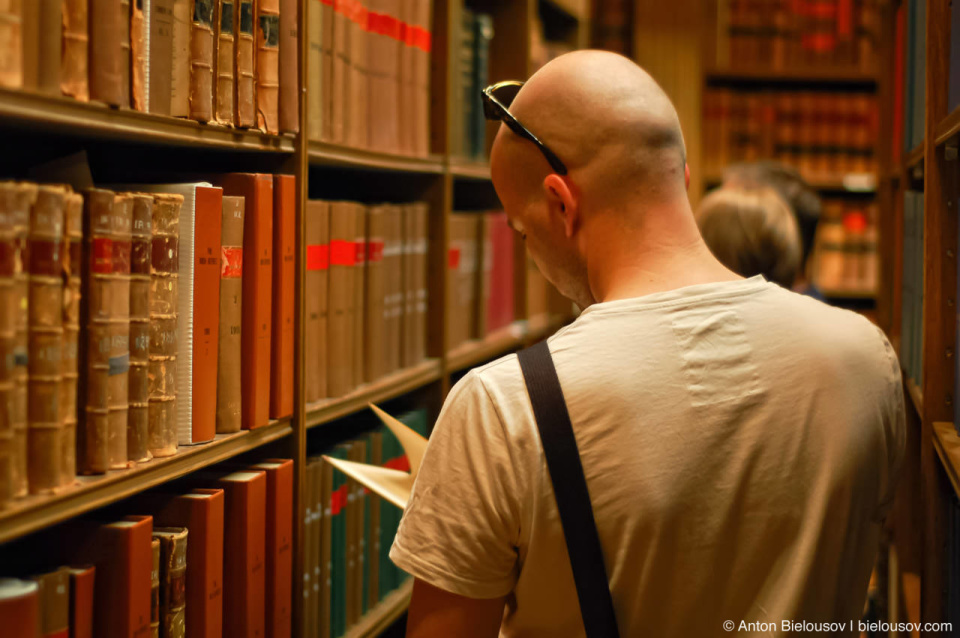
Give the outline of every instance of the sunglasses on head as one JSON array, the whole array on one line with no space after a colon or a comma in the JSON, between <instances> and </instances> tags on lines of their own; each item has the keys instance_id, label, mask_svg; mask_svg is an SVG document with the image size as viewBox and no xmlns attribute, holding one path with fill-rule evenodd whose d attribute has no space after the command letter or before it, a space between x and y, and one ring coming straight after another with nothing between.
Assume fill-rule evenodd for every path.
<instances>
[{"instance_id":1,"label":"sunglasses on head","mask_svg":"<svg viewBox=\"0 0 960 638\"><path fill-rule=\"evenodd\" d=\"M545 157L554 171L561 175L567 175L567 169L561 160L544 144L509 112L508 108L523 85L521 81L504 81L489 86L482 91L482 99L484 115L487 120L503 122L517 135L534 143Z\"/></svg>"}]
</instances>

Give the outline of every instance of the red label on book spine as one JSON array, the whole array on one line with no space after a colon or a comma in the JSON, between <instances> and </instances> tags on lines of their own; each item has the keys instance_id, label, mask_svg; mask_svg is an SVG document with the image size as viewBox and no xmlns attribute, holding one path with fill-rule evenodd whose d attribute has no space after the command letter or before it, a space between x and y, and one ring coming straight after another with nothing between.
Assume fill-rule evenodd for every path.
<instances>
[{"instance_id":1,"label":"red label on book spine","mask_svg":"<svg viewBox=\"0 0 960 638\"><path fill-rule=\"evenodd\" d=\"M381 240L375 240L367 243L367 261L373 263L379 262L383 260L384 242Z\"/></svg>"},{"instance_id":2,"label":"red label on book spine","mask_svg":"<svg viewBox=\"0 0 960 638\"><path fill-rule=\"evenodd\" d=\"M94 238L92 241L91 258L91 271L97 274L112 274L113 270L113 241L108 238Z\"/></svg>"},{"instance_id":3,"label":"red label on book spine","mask_svg":"<svg viewBox=\"0 0 960 638\"><path fill-rule=\"evenodd\" d=\"M320 244L316 245L308 245L306 259L308 271L328 270L330 259L330 250L328 244Z\"/></svg>"},{"instance_id":4,"label":"red label on book spine","mask_svg":"<svg viewBox=\"0 0 960 638\"><path fill-rule=\"evenodd\" d=\"M355 266L356 250L352 241L338 240L332 240L330 243L330 264L336 266Z\"/></svg>"},{"instance_id":5,"label":"red label on book spine","mask_svg":"<svg viewBox=\"0 0 960 638\"><path fill-rule=\"evenodd\" d=\"M839 0L837 14L837 34L841 37L848 37L852 36L853 30L852 24L853 20L853 0Z\"/></svg>"},{"instance_id":6,"label":"red label on book spine","mask_svg":"<svg viewBox=\"0 0 960 638\"><path fill-rule=\"evenodd\" d=\"M449 248L448 251L448 269L457 269L459 266L461 256L461 252L459 248Z\"/></svg>"},{"instance_id":7,"label":"red label on book spine","mask_svg":"<svg viewBox=\"0 0 960 638\"><path fill-rule=\"evenodd\" d=\"M365 241L354 241L355 251L355 265L362 265L366 259L367 245Z\"/></svg>"},{"instance_id":8,"label":"red label on book spine","mask_svg":"<svg viewBox=\"0 0 960 638\"><path fill-rule=\"evenodd\" d=\"M242 278L243 251L242 247L233 247L223 246L221 249L221 278Z\"/></svg>"}]
</instances>

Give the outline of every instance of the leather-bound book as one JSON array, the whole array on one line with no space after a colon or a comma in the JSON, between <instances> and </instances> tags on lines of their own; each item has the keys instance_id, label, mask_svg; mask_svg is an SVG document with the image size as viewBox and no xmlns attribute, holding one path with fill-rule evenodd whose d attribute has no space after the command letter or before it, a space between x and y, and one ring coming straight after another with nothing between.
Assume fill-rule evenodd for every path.
<instances>
[{"instance_id":1,"label":"leather-bound book","mask_svg":"<svg viewBox=\"0 0 960 638\"><path fill-rule=\"evenodd\" d=\"M323 45L322 39L323 25L323 6L322 1L306 5L307 11L306 23L308 48L307 59L307 115L307 139L312 140L319 140L322 136L322 124L324 96L323 92L324 88L322 76L323 60ZM286 78L283 64L281 64L281 86ZM281 44L281 58L285 52ZM282 17L286 16L283 11Z\"/></svg>"},{"instance_id":2,"label":"leather-bound book","mask_svg":"<svg viewBox=\"0 0 960 638\"><path fill-rule=\"evenodd\" d=\"M179 293L179 240L180 214L184 197L179 194L154 194L152 229L150 310L150 346L148 364L149 397L148 422L149 452L157 458L176 454L178 441L176 400L177 396L178 313Z\"/></svg>"},{"instance_id":3,"label":"leather-bound book","mask_svg":"<svg viewBox=\"0 0 960 638\"><path fill-rule=\"evenodd\" d=\"M366 255L366 217L367 207L358 203L352 204L354 220L354 246L353 309L352 322L353 326L352 369L351 387L358 387L364 383L364 366L366 345L364 332L366 311L365 302Z\"/></svg>"},{"instance_id":4,"label":"leather-bound book","mask_svg":"<svg viewBox=\"0 0 960 638\"><path fill-rule=\"evenodd\" d=\"M256 127L257 120L256 116L255 41L255 8L253 0L235 0L235 25L234 29L235 45L235 64L234 68L235 92L235 98L234 102L236 111L235 126L243 128Z\"/></svg>"},{"instance_id":5,"label":"leather-bound book","mask_svg":"<svg viewBox=\"0 0 960 638\"><path fill-rule=\"evenodd\" d=\"M295 133L299 132L299 65L298 40L299 4L298 0L281 0L280 9L279 40L279 80L280 90L279 113L279 131L284 132ZM319 6L313 10L319 10Z\"/></svg>"},{"instance_id":6,"label":"leather-bound book","mask_svg":"<svg viewBox=\"0 0 960 638\"><path fill-rule=\"evenodd\" d=\"M54 571L31 577L39 586L40 610L40 635L44 638L62 638L68 636L69 626L70 580L69 568L62 567Z\"/></svg>"},{"instance_id":7,"label":"leather-bound book","mask_svg":"<svg viewBox=\"0 0 960 638\"><path fill-rule=\"evenodd\" d=\"M215 111L215 120L219 123L232 126L235 119L235 22L236 4L235 0L218 0L217 7L217 14L215 19L216 49L215 59L216 63Z\"/></svg>"},{"instance_id":8,"label":"leather-bound book","mask_svg":"<svg viewBox=\"0 0 960 638\"><path fill-rule=\"evenodd\" d=\"M28 323L29 272L26 265L28 256L27 249L31 209L38 196L37 185L28 183L17 183L14 187L12 206L8 209L13 228L14 247L11 256L15 264L12 270L12 293L10 310L12 314L14 329L12 351L13 396L10 405L11 416L10 420L13 436L13 495L18 497L28 494Z\"/></svg>"},{"instance_id":9,"label":"leather-bound book","mask_svg":"<svg viewBox=\"0 0 960 638\"><path fill-rule=\"evenodd\" d=\"M40 619L40 608L39 587L37 583L32 581L23 581L11 578L0 578L0 624L3 628L5 638L37 638Z\"/></svg>"},{"instance_id":10,"label":"leather-bound book","mask_svg":"<svg viewBox=\"0 0 960 638\"><path fill-rule=\"evenodd\" d=\"M270 417L275 419L291 415L293 411L294 337L294 284L296 260L296 181L293 175L274 175L274 211L272 305Z\"/></svg>"},{"instance_id":11,"label":"leather-bound book","mask_svg":"<svg viewBox=\"0 0 960 638\"><path fill-rule=\"evenodd\" d=\"M121 0L89 0L89 82L90 98L114 106L125 105L122 74L125 68L129 69L129 64L124 66L122 56L122 31L128 22L122 19Z\"/></svg>"},{"instance_id":12,"label":"leather-bound book","mask_svg":"<svg viewBox=\"0 0 960 638\"><path fill-rule=\"evenodd\" d=\"M52 95L60 95L61 70L62 22L62 16L63 0L33 0L39 7L39 28L37 74L37 89L44 93Z\"/></svg>"},{"instance_id":13,"label":"leather-bound book","mask_svg":"<svg viewBox=\"0 0 960 638\"><path fill-rule=\"evenodd\" d=\"M141 111L147 111L146 95L147 93L146 78L147 55L146 48L146 24L144 12L144 0L132 0L131 7L130 23L131 75L130 83L131 91L131 104L134 109Z\"/></svg>"},{"instance_id":14,"label":"leather-bound book","mask_svg":"<svg viewBox=\"0 0 960 638\"><path fill-rule=\"evenodd\" d=\"M128 397L127 452L129 462L139 462L149 460L152 456L149 451L149 391L150 309L152 242L153 196L145 193L133 194L133 212L130 272L130 353Z\"/></svg>"},{"instance_id":15,"label":"leather-bound book","mask_svg":"<svg viewBox=\"0 0 960 638\"><path fill-rule=\"evenodd\" d=\"M117 193L114 199L111 240L112 251L111 296L106 302L112 306L109 349L108 432L107 450L110 469L123 469L129 467L127 456L127 427L129 408L129 321L131 242L133 196L129 193ZM99 339L91 344L91 351L94 343L104 345L103 341Z\"/></svg>"},{"instance_id":16,"label":"leather-bound book","mask_svg":"<svg viewBox=\"0 0 960 638\"><path fill-rule=\"evenodd\" d=\"M160 541L159 616L162 636L172 638L184 638L186 634L186 574L188 567L189 530L185 527L156 527L153 533L154 539Z\"/></svg>"},{"instance_id":17,"label":"leather-bound book","mask_svg":"<svg viewBox=\"0 0 960 638\"><path fill-rule=\"evenodd\" d=\"M222 212L220 298L216 433L238 432L241 428L242 313L243 238L244 222L244 197L223 196Z\"/></svg>"},{"instance_id":18,"label":"leather-bound book","mask_svg":"<svg viewBox=\"0 0 960 638\"><path fill-rule=\"evenodd\" d=\"M70 638L94 638L93 630L94 616L94 599L96 568L92 565L69 568L69 616Z\"/></svg>"},{"instance_id":19,"label":"leather-bound book","mask_svg":"<svg viewBox=\"0 0 960 638\"><path fill-rule=\"evenodd\" d=\"M309 200L306 209L306 259L305 286L306 292L304 300L306 310L304 334L305 344L305 398L308 403L314 402L326 396L327 302L327 291L329 267L329 203L321 200Z\"/></svg>"},{"instance_id":20,"label":"leather-bound book","mask_svg":"<svg viewBox=\"0 0 960 638\"><path fill-rule=\"evenodd\" d=\"M255 28L256 40L256 100L257 126L262 130L274 134L279 133L279 105L280 83L279 69L280 51L280 0L258 0L256 6L257 18Z\"/></svg>"},{"instance_id":21,"label":"leather-bound book","mask_svg":"<svg viewBox=\"0 0 960 638\"><path fill-rule=\"evenodd\" d=\"M33 92L37 91L39 82L40 16L40 0L26 1L21 0L21 36L23 75L23 88Z\"/></svg>"},{"instance_id":22,"label":"leather-bound book","mask_svg":"<svg viewBox=\"0 0 960 638\"><path fill-rule=\"evenodd\" d=\"M225 194L245 197L244 223L244 251L246 266L243 273L242 342L242 429L252 429L266 425L269 421L271 323L272 251L273 227L273 180L271 175L261 174L239 173L222 176L221 182Z\"/></svg>"},{"instance_id":23,"label":"leather-bound book","mask_svg":"<svg viewBox=\"0 0 960 638\"><path fill-rule=\"evenodd\" d=\"M127 108L131 106L132 86L132 69L131 22L132 11L131 0L120 0L119 30L120 34L120 57L121 101L120 106Z\"/></svg>"},{"instance_id":24,"label":"leather-bound book","mask_svg":"<svg viewBox=\"0 0 960 638\"><path fill-rule=\"evenodd\" d=\"M293 532L293 484L294 478L293 461L288 459L270 459L251 466L252 470L266 472L266 508L265 512L266 528L265 538L266 550L265 589L266 594L265 615L266 638L290 638L292 629L292 554Z\"/></svg>"},{"instance_id":25,"label":"leather-bound book","mask_svg":"<svg viewBox=\"0 0 960 638\"><path fill-rule=\"evenodd\" d=\"M59 400L62 371L61 351L63 334L62 298L63 294L60 260L62 250L64 206L67 193L66 187L41 185L38 189L36 203L32 206L27 246L29 281L28 306L28 474L30 494L49 493L61 485L62 419Z\"/></svg>"},{"instance_id":26,"label":"leather-bound book","mask_svg":"<svg viewBox=\"0 0 960 638\"><path fill-rule=\"evenodd\" d=\"M328 297L328 322L327 339L328 369L327 374L328 396L333 398L345 395L352 387L353 324L350 309L353 304L354 287L353 280L355 253L353 242L355 235L352 202L332 202L330 206L330 259Z\"/></svg>"},{"instance_id":27,"label":"leather-bound book","mask_svg":"<svg viewBox=\"0 0 960 638\"><path fill-rule=\"evenodd\" d=\"M363 369L365 382L372 383L384 375L385 362L384 345L385 321L384 317L385 283L384 260L384 230L386 206L374 206L369 208L367 213L366 244L367 248L364 327L366 345Z\"/></svg>"},{"instance_id":28,"label":"leather-bound book","mask_svg":"<svg viewBox=\"0 0 960 638\"><path fill-rule=\"evenodd\" d=\"M146 48L147 54L145 103L148 112L165 115L171 115L174 66L174 35L175 31L174 16L175 0L149 0L149 7L145 7L145 18Z\"/></svg>"},{"instance_id":29,"label":"leather-bound book","mask_svg":"<svg viewBox=\"0 0 960 638\"><path fill-rule=\"evenodd\" d=\"M215 40L214 31L214 20L215 0L193 0L190 46L190 83L189 102L190 118L202 122L207 122L213 119L213 77Z\"/></svg>"},{"instance_id":30,"label":"leather-bound book","mask_svg":"<svg viewBox=\"0 0 960 638\"><path fill-rule=\"evenodd\" d=\"M62 11L63 22L61 36L60 91L65 95L84 101L89 100L88 53L89 42L88 29L88 0L64 0Z\"/></svg>"},{"instance_id":31,"label":"leather-bound book","mask_svg":"<svg viewBox=\"0 0 960 638\"><path fill-rule=\"evenodd\" d=\"M0 6L0 46L3 52L0 56L0 87L17 89L23 86L22 16L22 0L5 0Z\"/></svg>"},{"instance_id":32,"label":"leather-bound book","mask_svg":"<svg viewBox=\"0 0 960 638\"><path fill-rule=\"evenodd\" d=\"M151 601L150 632L151 638L160 638L160 580L161 558L161 546L160 541L156 536L156 528L151 543L152 564L151 573Z\"/></svg>"},{"instance_id":33,"label":"leather-bound book","mask_svg":"<svg viewBox=\"0 0 960 638\"><path fill-rule=\"evenodd\" d=\"M79 360L78 356L80 327L81 266L82 260L83 196L78 193L67 193L65 204L61 266L64 280L62 310L63 338L61 348L61 377L60 408L63 425L61 440L61 480L64 485L73 484L76 474L76 458L77 400L79 373Z\"/></svg>"},{"instance_id":34,"label":"leather-bound book","mask_svg":"<svg viewBox=\"0 0 960 638\"><path fill-rule=\"evenodd\" d=\"M224 613L223 622L223 635L233 638L257 638L265 635L265 581L266 523L265 518L267 480L263 471L241 471L217 478L215 485L224 491L224 551L223 594Z\"/></svg>"},{"instance_id":35,"label":"leather-bound book","mask_svg":"<svg viewBox=\"0 0 960 638\"><path fill-rule=\"evenodd\" d=\"M194 0L172 0L172 12L173 17L170 36L171 48L171 79L168 93L170 105L168 114L177 117L189 117L190 113L191 55L191 48Z\"/></svg>"}]
</instances>

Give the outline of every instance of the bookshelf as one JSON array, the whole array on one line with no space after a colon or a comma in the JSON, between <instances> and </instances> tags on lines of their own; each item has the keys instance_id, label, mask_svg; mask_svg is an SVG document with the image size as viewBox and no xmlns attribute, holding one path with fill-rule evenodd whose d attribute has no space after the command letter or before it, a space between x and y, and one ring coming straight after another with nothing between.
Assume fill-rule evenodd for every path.
<instances>
[{"instance_id":1,"label":"bookshelf","mask_svg":"<svg viewBox=\"0 0 960 638\"><path fill-rule=\"evenodd\" d=\"M476 211L498 207L486 156L467 157L455 150L460 23L463 7L492 16L497 47L490 49L490 80L527 78L536 68L530 47L538 23L548 43L573 48L587 44L591 9L590 0L433 0L429 112L429 153L420 157L321 141L308 137L307 19L321 3L298 0L299 133L272 135L253 129L237 129L25 91L0 89L0 134L12 134L17 142L43 141L43 152L27 161L53 160L82 148L96 164L96 181L158 181L170 174L203 175L237 171L295 175L297 196L293 414L259 429L215 437L210 443L180 447L177 454L98 476L79 477L76 484L51 494L18 499L0 510L0 550L29 541L34 534L56 524L87 515L219 463L269 456L294 459L293 626L297 637L303 624L302 570L306 542L301 513L305 507L307 454L342 439L354 420L344 418L363 413L369 403L427 407L430 420L435 418L450 386L450 375L541 340L572 319L572 312L543 312L530 317L527 298L529 272L523 246L515 241L514 322L507 329L449 352L445 350L448 223L455 198ZM363 201L426 201L429 205L427 359L338 397L306 404L304 385L305 263L305 211L308 198L337 195ZM351 638L375 636L400 618L409 604L413 584L409 580L373 608L345 634ZM27 168L7 161L1 177L27 178ZM487 124L484 132L487 152L497 127Z\"/></svg>"},{"instance_id":2,"label":"bookshelf","mask_svg":"<svg viewBox=\"0 0 960 638\"><path fill-rule=\"evenodd\" d=\"M704 77L708 82L722 84L756 83L780 85L799 84L811 86L816 85L828 87L834 85L872 87L877 84L878 78L875 73L862 71L858 68L830 67L791 67L774 70L762 67L739 65L735 68L719 68L711 65L704 71Z\"/></svg>"}]
</instances>

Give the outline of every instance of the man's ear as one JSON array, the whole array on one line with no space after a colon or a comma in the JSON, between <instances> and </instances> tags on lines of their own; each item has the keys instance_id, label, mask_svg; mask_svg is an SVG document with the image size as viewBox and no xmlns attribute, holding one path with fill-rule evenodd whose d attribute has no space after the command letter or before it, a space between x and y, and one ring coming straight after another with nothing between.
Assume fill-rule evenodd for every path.
<instances>
[{"instance_id":1,"label":"man's ear","mask_svg":"<svg viewBox=\"0 0 960 638\"><path fill-rule=\"evenodd\" d=\"M565 235L570 239L576 229L579 222L579 208L577 199L567 182L559 174L552 173L544 179L543 186L547 199L550 212L556 211L561 217L564 223Z\"/></svg>"},{"instance_id":2,"label":"man's ear","mask_svg":"<svg viewBox=\"0 0 960 638\"><path fill-rule=\"evenodd\" d=\"M685 163L685 186L686 190L689 190L690 180L690 171L689 164Z\"/></svg>"}]
</instances>

